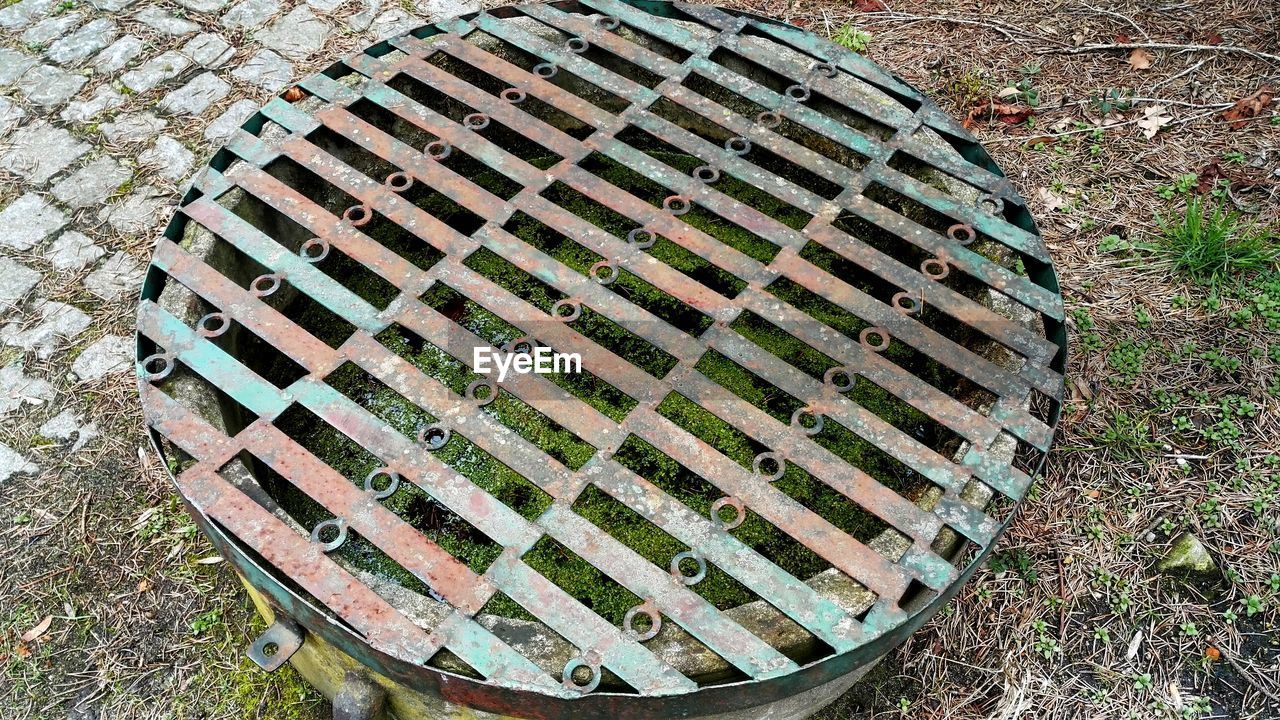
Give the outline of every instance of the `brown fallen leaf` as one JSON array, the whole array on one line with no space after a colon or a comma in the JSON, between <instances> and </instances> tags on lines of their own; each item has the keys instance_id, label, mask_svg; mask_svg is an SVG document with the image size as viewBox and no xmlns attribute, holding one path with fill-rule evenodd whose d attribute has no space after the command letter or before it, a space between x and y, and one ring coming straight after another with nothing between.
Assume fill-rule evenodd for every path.
<instances>
[{"instance_id":1,"label":"brown fallen leaf","mask_svg":"<svg viewBox=\"0 0 1280 720\"><path fill-rule=\"evenodd\" d=\"M1047 211L1052 212L1069 206L1069 201L1059 195L1048 188L1039 188L1037 192L1039 198L1044 204Z\"/></svg>"},{"instance_id":2,"label":"brown fallen leaf","mask_svg":"<svg viewBox=\"0 0 1280 720\"><path fill-rule=\"evenodd\" d=\"M1034 109L1026 106L999 102L993 100L989 100L973 107L962 124L966 128L972 128L981 119L995 119L1006 124L1014 124L1024 121L1034 114Z\"/></svg>"},{"instance_id":3,"label":"brown fallen leaf","mask_svg":"<svg viewBox=\"0 0 1280 720\"><path fill-rule=\"evenodd\" d=\"M1216 186L1218 179L1227 178L1227 176L1220 164L1216 161L1208 164L1201 169L1197 176L1197 184L1195 190L1196 193L1201 194L1209 193Z\"/></svg>"},{"instance_id":4,"label":"brown fallen leaf","mask_svg":"<svg viewBox=\"0 0 1280 720\"><path fill-rule=\"evenodd\" d=\"M284 93L283 99L291 103L304 99L304 94L302 90L296 86L288 88Z\"/></svg>"},{"instance_id":5,"label":"brown fallen leaf","mask_svg":"<svg viewBox=\"0 0 1280 720\"><path fill-rule=\"evenodd\" d=\"M888 9L883 0L855 0L854 5L855 10L862 12L882 12Z\"/></svg>"},{"instance_id":6,"label":"brown fallen leaf","mask_svg":"<svg viewBox=\"0 0 1280 720\"><path fill-rule=\"evenodd\" d=\"M1123 33L1115 35L1115 43L1123 45L1132 42L1131 36Z\"/></svg>"},{"instance_id":7,"label":"brown fallen leaf","mask_svg":"<svg viewBox=\"0 0 1280 720\"><path fill-rule=\"evenodd\" d=\"M1219 33L1215 31L1208 32L1206 39L1206 44L1211 45L1220 45L1223 41L1223 36Z\"/></svg>"},{"instance_id":8,"label":"brown fallen leaf","mask_svg":"<svg viewBox=\"0 0 1280 720\"><path fill-rule=\"evenodd\" d=\"M1258 116L1272 101L1275 95L1274 88L1265 84L1254 93L1237 101L1234 105L1223 112L1223 118L1229 122L1232 129L1240 129L1250 120Z\"/></svg>"},{"instance_id":9,"label":"brown fallen leaf","mask_svg":"<svg viewBox=\"0 0 1280 720\"><path fill-rule=\"evenodd\" d=\"M1039 145L1043 145L1048 146L1057 143L1060 139L1059 137L1049 136L1038 136L1030 138L1026 143L1026 148L1033 148Z\"/></svg>"},{"instance_id":10,"label":"brown fallen leaf","mask_svg":"<svg viewBox=\"0 0 1280 720\"><path fill-rule=\"evenodd\" d=\"M20 639L23 643L31 643L43 635L48 629L52 622L52 614L45 617L42 621L22 635Z\"/></svg>"},{"instance_id":11,"label":"brown fallen leaf","mask_svg":"<svg viewBox=\"0 0 1280 720\"><path fill-rule=\"evenodd\" d=\"M1134 70L1142 70L1150 68L1154 64L1155 58L1151 53L1142 48L1136 48L1131 51L1128 58L1128 62Z\"/></svg>"}]
</instances>

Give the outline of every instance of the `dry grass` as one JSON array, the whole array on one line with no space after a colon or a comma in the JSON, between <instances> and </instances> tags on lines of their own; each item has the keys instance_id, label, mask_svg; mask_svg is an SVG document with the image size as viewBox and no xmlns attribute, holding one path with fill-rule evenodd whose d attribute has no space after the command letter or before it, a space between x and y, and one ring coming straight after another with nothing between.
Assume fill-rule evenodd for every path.
<instances>
[{"instance_id":1,"label":"dry grass","mask_svg":"<svg viewBox=\"0 0 1280 720\"><path fill-rule=\"evenodd\" d=\"M1178 213L1186 199L1178 180L1215 162L1237 182L1224 198L1260 227L1276 229L1280 125L1267 117L1233 130L1219 113L1280 75L1277 7L1270 0L1169 2L1168 6L944 2L892 3L892 12L860 13L851 4L802 1L731 4L831 34L850 26L872 34L867 53L957 114L1020 82L1039 95L1034 127L992 123L977 132L1032 205L1054 256L1073 323L1068 402L1049 469L997 551L1002 573L985 569L954 603L887 660L875 677L824 714L829 718L1280 717L1280 672L1276 636L1280 498L1270 455L1279 453L1280 338L1259 313L1256 285L1228 282L1216 297L1209 288L1177 278L1128 246L1152 241L1157 213ZM246 606L225 565L196 563L212 553L186 520L145 446L131 380L77 386L64 379L72 349L46 363L27 362L104 431L88 451L71 457L36 437L35 428L60 408L41 408L0 428L0 441L31 452L45 471L36 479L13 479L0 489L0 696L5 718L320 718L313 696L288 674L265 677L245 669L240 653L249 635ZM1172 536L1184 528L1195 532L1236 579L1211 600L1181 590L1152 570ZM91 340L105 333L130 334L132 307L93 300L44 284L39 292L93 310ZM1132 49L1081 49L1114 43L1172 46L1150 48L1152 67L1137 71L1126 61ZM210 154L199 122L169 126L202 159ZM1163 106L1170 121L1148 140L1138 124L1153 106ZM115 237L105 244L145 259L148 237ZM1096 101L1115 89L1133 108L1105 114ZM23 644L17 638L49 615L53 619L41 639ZM1220 404L1228 395L1248 399L1256 413L1231 405L1226 424ZM366 44L359 37L339 37L327 57ZM1242 601L1254 595L1265 608L1248 618ZM238 85L234 96L263 98L260 90ZM1209 714L1192 697L1208 697ZM35 255L18 259L43 268Z\"/></svg>"}]
</instances>

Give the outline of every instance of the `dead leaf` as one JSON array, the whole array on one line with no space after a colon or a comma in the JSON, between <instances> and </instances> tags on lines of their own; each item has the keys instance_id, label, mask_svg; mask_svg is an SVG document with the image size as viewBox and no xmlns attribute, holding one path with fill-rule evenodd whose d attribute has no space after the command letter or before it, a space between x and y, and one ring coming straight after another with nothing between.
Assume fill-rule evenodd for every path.
<instances>
[{"instance_id":1,"label":"dead leaf","mask_svg":"<svg viewBox=\"0 0 1280 720\"><path fill-rule=\"evenodd\" d=\"M1123 45L1132 42L1131 36L1123 33L1115 35L1115 43Z\"/></svg>"},{"instance_id":2,"label":"dead leaf","mask_svg":"<svg viewBox=\"0 0 1280 720\"><path fill-rule=\"evenodd\" d=\"M1154 63L1155 58L1151 53L1142 48L1136 48L1131 51L1128 58L1128 62L1134 70L1142 70L1150 68Z\"/></svg>"},{"instance_id":3,"label":"dead leaf","mask_svg":"<svg viewBox=\"0 0 1280 720\"><path fill-rule=\"evenodd\" d=\"M211 565L221 563L224 559L220 556L216 555L198 559L195 563L202 565Z\"/></svg>"},{"instance_id":4,"label":"dead leaf","mask_svg":"<svg viewBox=\"0 0 1280 720\"><path fill-rule=\"evenodd\" d=\"M289 88L284 92L283 99L291 103L301 100L305 97L304 92L298 87L294 86Z\"/></svg>"},{"instance_id":5,"label":"dead leaf","mask_svg":"<svg viewBox=\"0 0 1280 720\"><path fill-rule=\"evenodd\" d=\"M966 128L971 128L982 119L996 119L1005 124L1016 124L1024 121L1034 114L1034 109L1026 106L997 102L993 100L974 106L970 111L962 124Z\"/></svg>"},{"instance_id":6,"label":"dead leaf","mask_svg":"<svg viewBox=\"0 0 1280 720\"><path fill-rule=\"evenodd\" d=\"M1126 660L1132 662L1136 656L1143 637L1143 630L1138 630L1129 643L1126 654Z\"/></svg>"},{"instance_id":7,"label":"dead leaf","mask_svg":"<svg viewBox=\"0 0 1280 720\"><path fill-rule=\"evenodd\" d=\"M1250 120L1259 115L1273 100L1275 93L1271 86L1264 85L1254 93L1238 101L1223 113L1223 118L1229 122L1232 129L1240 129Z\"/></svg>"},{"instance_id":8,"label":"dead leaf","mask_svg":"<svg viewBox=\"0 0 1280 720\"><path fill-rule=\"evenodd\" d=\"M1068 206L1068 201L1047 188L1040 188L1038 191L1038 196L1045 205L1047 210L1052 212Z\"/></svg>"},{"instance_id":9,"label":"dead leaf","mask_svg":"<svg viewBox=\"0 0 1280 720\"><path fill-rule=\"evenodd\" d=\"M1227 177L1221 166L1218 162L1215 161L1208 164L1201 169L1197 176L1197 184L1195 190L1198 194L1206 194L1213 190L1216 185L1218 180Z\"/></svg>"},{"instance_id":10,"label":"dead leaf","mask_svg":"<svg viewBox=\"0 0 1280 720\"><path fill-rule=\"evenodd\" d=\"M883 0L855 0L854 5L854 9L861 12L880 12L888 9Z\"/></svg>"},{"instance_id":11,"label":"dead leaf","mask_svg":"<svg viewBox=\"0 0 1280 720\"><path fill-rule=\"evenodd\" d=\"M48 629L52 622L52 614L45 617L42 621L22 635L20 639L23 643L31 643L43 635Z\"/></svg>"},{"instance_id":12,"label":"dead leaf","mask_svg":"<svg viewBox=\"0 0 1280 720\"><path fill-rule=\"evenodd\" d=\"M1211 45L1220 45L1223 41L1223 36L1219 33L1215 31L1208 32L1206 39L1206 44Z\"/></svg>"},{"instance_id":13,"label":"dead leaf","mask_svg":"<svg viewBox=\"0 0 1280 720\"><path fill-rule=\"evenodd\" d=\"M1043 145L1047 146L1052 145L1059 141L1060 137L1049 136L1038 136L1030 138L1026 143L1026 148L1034 148L1038 145Z\"/></svg>"},{"instance_id":14,"label":"dead leaf","mask_svg":"<svg viewBox=\"0 0 1280 720\"><path fill-rule=\"evenodd\" d=\"M1172 116L1166 114L1166 106L1162 105L1155 105L1146 108L1143 113L1143 117L1136 121L1136 125L1142 129L1144 137L1151 140L1161 128L1172 122Z\"/></svg>"},{"instance_id":15,"label":"dead leaf","mask_svg":"<svg viewBox=\"0 0 1280 720\"><path fill-rule=\"evenodd\" d=\"M1206 659L1212 662L1218 662L1221 658L1221 653L1219 649L1213 646L1207 646L1204 653Z\"/></svg>"},{"instance_id":16,"label":"dead leaf","mask_svg":"<svg viewBox=\"0 0 1280 720\"><path fill-rule=\"evenodd\" d=\"M31 654L30 648L27 644L19 642L16 646L14 651L17 656L24 659L29 657Z\"/></svg>"},{"instance_id":17,"label":"dead leaf","mask_svg":"<svg viewBox=\"0 0 1280 720\"><path fill-rule=\"evenodd\" d=\"M151 586L150 580L144 579L138 582L137 589L137 593L143 593L149 590Z\"/></svg>"}]
</instances>

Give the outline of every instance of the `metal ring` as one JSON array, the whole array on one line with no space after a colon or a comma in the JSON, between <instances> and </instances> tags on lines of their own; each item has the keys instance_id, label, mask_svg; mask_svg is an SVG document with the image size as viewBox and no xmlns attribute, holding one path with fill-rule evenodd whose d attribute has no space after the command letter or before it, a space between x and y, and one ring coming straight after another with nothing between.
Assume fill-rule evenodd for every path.
<instances>
[{"instance_id":1,"label":"metal ring","mask_svg":"<svg viewBox=\"0 0 1280 720\"><path fill-rule=\"evenodd\" d=\"M269 273L258 277L251 281L249 291L256 297L266 297L277 291L280 287L282 282L282 276L278 273ZM264 280L267 284L267 287L262 287Z\"/></svg>"},{"instance_id":2,"label":"metal ring","mask_svg":"<svg viewBox=\"0 0 1280 720\"><path fill-rule=\"evenodd\" d=\"M401 481L401 476L397 473L386 467L382 467L371 471L366 477L364 484L365 491L373 494L374 499L381 500L388 498L395 493L399 486ZM374 486L374 479L381 476L385 476L389 478L389 483L387 487L382 490L376 490Z\"/></svg>"},{"instance_id":3,"label":"metal ring","mask_svg":"<svg viewBox=\"0 0 1280 720\"><path fill-rule=\"evenodd\" d=\"M819 62L813 64L810 68L811 71L827 78L834 78L838 76L839 72L837 68L830 62Z\"/></svg>"},{"instance_id":4,"label":"metal ring","mask_svg":"<svg viewBox=\"0 0 1280 720\"><path fill-rule=\"evenodd\" d=\"M413 177L403 171L397 171L388 175L385 181L386 187L395 192L402 192L409 189L413 183Z\"/></svg>"},{"instance_id":5,"label":"metal ring","mask_svg":"<svg viewBox=\"0 0 1280 720\"><path fill-rule=\"evenodd\" d=\"M556 319L565 322L571 322L579 318L582 310L580 302L572 298L568 298L557 301L552 308L552 316ZM562 307L568 307L572 308L571 312L567 315L561 313Z\"/></svg>"},{"instance_id":6,"label":"metal ring","mask_svg":"<svg viewBox=\"0 0 1280 720\"><path fill-rule=\"evenodd\" d=\"M373 213L371 209L366 205L360 204L351 207L344 211L342 218L355 227L360 227L366 224L372 219Z\"/></svg>"},{"instance_id":7,"label":"metal ring","mask_svg":"<svg viewBox=\"0 0 1280 720\"><path fill-rule=\"evenodd\" d=\"M229 316L222 312L214 312L205 315L197 321L197 333L201 336L207 338L217 337L223 334L229 329L231 322ZM216 320L219 324L215 327L210 327L208 324Z\"/></svg>"},{"instance_id":8,"label":"metal ring","mask_svg":"<svg viewBox=\"0 0 1280 720\"><path fill-rule=\"evenodd\" d=\"M990 215L995 215L1003 212L1004 208L1004 199L991 194L986 194L977 198L976 203L976 207L983 212Z\"/></svg>"},{"instance_id":9,"label":"metal ring","mask_svg":"<svg viewBox=\"0 0 1280 720\"><path fill-rule=\"evenodd\" d=\"M785 472L785 459L775 452L769 451L758 454L753 461L753 471L757 474L769 482L773 482L781 478ZM764 470L764 464L771 461L776 464L776 470L772 473L766 473Z\"/></svg>"},{"instance_id":10,"label":"metal ring","mask_svg":"<svg viewBox=\"0 0 1280 720\"><path fill-rule=\"evenodd\" d=\"M529 336L521 336L502 345L501 350L508 354L531 354L536 346L533 338ZM524 350L519 349L520 345L526 345L528 349Z\"/></svg>"},{"instance_id":11,"label":"metal ring","mask_svg":"<svg viewBox=\"0 0 1280 720\"><path fill-rule=\"evenodd\" d=\"M483 113L473 113L466 115L463 119L463 126L470 130L475 131L487 128L490 124L490 120L489 116Z\"/></svg>"},{"instance_id":12,"label":"metal ring","mask_svg":"<svg viewBox=\"0 0 1280 720\"><path fill-rule=\"evenodd\" d=\"M779 112L773 111L762 111L756 117L756 123L767 129L774 129L781 125L782 121L782 116Z\"/></svg>"},{"instance_id":13,"label":"metal ring","mask_svg":"<svg viewBox=\"0 0 1280 720\"><path fill-rule=\"evenodd\" d=\"M495 383L486 378L481 378L470 383L465 390L465 395L467 399L476 403L480 406L484 406L493 402L496 398L498 393L498 389ZM490 388L490 392L485 398L478 398L475 391L482 386Z\"/></svg>"},{"instance_id":14,"label":"metal ring","mask_svg":"<svg viewBox=\"0 0 1280 720\"><path fill-rule=\"evenodd\" d=\"M634 641L643 642L657 636L662 626L662 618L655 605L648 600L640 605L633 607L626 612L623 619L623 629ZM634 626L634 617L643 614L650 619L650 628L643 632L637 631Z\"/></svg>"},{"instance_id":15,"label":"metal ring","mask_svg":"<svg viewBox=\"0 0 1280 720\"><path fill-rule=\"evenodd\" d=\"M421 427L417 433L417 441L429 450L433 451L441 449L448 441L451 436L451 432L449 428L436 423Z\"/></svg>"},{"instance_id":16,"label":"metal ring","mask_svg":"<svg viewBox=\"0 0 1280 720\"><path fill-rule=\"evenodd\" d=\"M939 280L945 278L949 273L949 266L946 261L936 257L924 260L921 265L921 271L927 277L934 280Z\"/></svg>"},{"instance_id":17,"label":"metal ring","mask_svg":"<svg viewBox=\"0 0 1280 720\"><path fill-rule=\"evenodd\" d=\"M567 50L576 54L580 54L589 49L589 44L584 38L578 37L573 37L566 41L564 46Z\"/></svg>"},{"instance_id":18,"label":"metal ring","mask_svg":"<svg viewBox=\"0 0 1280 720\"><path fill-rule=\"evenodd\" d=\"M153 382L162 380L169 376L174 368L175 364L173 354L169 352L163 352L154 354L143 359L140 363L140 368L143 379ZM157 370L150 369L156 362L163 363L162 368Z\"/></svg>"},{"instance_id":19,"label":"metal ring","mask_svg":"<svg viewBox=\"0 0 1280 720\"><path fill-rule=\"evenodd\" d=\"M976 238L976 233L973 227L964 223L958 223L949 227L947 231L948 237L962 245L967 246L974 242ZM961 235L965 236L962 239Z\"/></svg>"},{"instance_id":20,"label":"metal ring","mask_svg":"<svg viewBox=\"0 0 1280 720\"><path fill-rule=\"evenodd\" d=\"M710 510L711 519L723 530L731 530L741 525L746 520L746 510L741 500L735 497L721 497L713 503ZM732 507L736 512L736 517L728 522L721 515L719 511L726 507Z\"/></svg>"},{"instance_id":21,"label":"metal ring","mask_svg":"<svg viewBox=\"0 0 1280 720\"><path fill-rule=\"evenodd\" d=\"M799 408L791 415L791 424L800 429L807 435L811 436L816 435L821 432L824 422L823 414L815 412L809 408ZM810 426L804 424L803 420L805 416L814 418L814 424Z\"/></svg>"},{"instance_id":22,"label":"metal ring","mask_svg":"<svg viewBox=\"0 0 1280 720\"><path fill-rule=\"evenodd\" d=\"M704 579L707 571L706 561L695 551L690 550L676 554L673 558L670 565L670 572L675 578L687 586L693 585ZM687 559L692 559L697 563L698 571L695 575L691 576L684 575L681 569L681 563Z\"/></svg>"},{"instance_id":23,"label":"metal ring","mask_svg":"<svg viewBox=\"0 0 1280 720\"><path fill-rule=\"evenodd\" d=\"M512 104L517 104L524 101L528 95L523 90L512 87L503 90L500 94L501 99Z\"/></svg>"},{"instance_id":24,"label":"metal ring","mask_svg":"<svg viewBox=\"0 0 1280 720\"><path fill-rule=\"evenodd\" d=\"M838 392L846 392L852 389L855 385L855 374L846 367L840 366L835 366L828 369L824 375L824 382ZM843 375L847 382L837 382L838 376Z\"/></svg>"},{"instance_id":25,"label":"metal ring","mask_svg":"<svg viewBox=\"0 0 1280 720\"><path fill-rule=\"evenodd\" d=\"M672 214L678 216L685 214L691 209L691 203L689 199L678 195L672 195L664 199L663 204L663 208Z\"/></svg>"},{"instance_id":26,"label":"metal ring","mask_svg":"<svg viewBox=\"0 0 1280 720\"><path fill-rule=\"evenodd\" d=\"M599 684L601 677L601 667L597 664L590 663L583 657L579 656L571 659L566 663L563 673L562 683L565 687L585 694L594 690ZM589 669L593 675L588 683L580 685L574 679L573 675L576 670L584 667Z\"/></svg>"},{"instance_id":27,"label":"metal ring","mask_svg":"<svg viewBox=\"0 0 1280 720\"><path fill-rule=\"evenodd\" d=\"M309 238L299 249L299 256L308 262L313 263L317 263L325 259L329 253L330 249L330 245L327 240L320 238Z\"/></svg>"},{"instance_id":28,"label":"metal ring","mask_svg":"<svg viewBox=\"0 0 1280 720\"><path fill-rule=\"evenodd\" d=\"M788 98L800 102L807 101L811 96L811 91L807 86L801 85L792 85L785 90L786 94Z\"/></svg>"},{"instance_id":29,"label":"metal ring","mask_svg":"<svg viewBox=\"0 0 1280 720\"><path fill-rule=\"evenodd\" d=\"M911 294L906 292L899 292L892 297L891 302L895 309L907 315L914 315L919 313L921 304L919 300Z\"/></svg>"},{"instance_id":30,"label":"metal ring","mask_svg":"<svg viewBox=\"0 0 1280 720\"><path fill-rule=\"evenodd\" d=\"M867 327L862 330L859 335L859 342L866 348L875 352L880 352L888 348L890 344L891 338L888 332L882 328L878 327ZM874 336L880 339L875 342L871 341Z\"/></svg>"},{"instance_id":31,"label":"metal ring","mask_svg":"<svg viewBox=\"0 0 1280 720\"><path fill-rule=\"evenodd\" d=\"M603 15L595 18L595 24L602 29L607 30L615 30L621 25L619 18L612 16Z\"/></svg>"},{"instance_id":32,"label":"metal ring","mask_svg":"<svg viewBox=\"0 0 1280 720\"><path fill-rule=\"evenodd\" d=\"M726 150L739 156L747 154L751 150L752 145L749 139L739 136L728 139L724 144Z\"/></svg>"},{"instance_id":33,"label":"metal ring","mask_svg":"<svg viewBox=\"0 0 1280 720\"><path fill-rule=\"evenodd\" d=\"M619 275L619 268L612 260L601 260L592 265L589 272L592 278L602 285L607 285L615 281Z\"/></svg>"},{"instance_id":34,"label":"metal ring","mask_svg":"<svg viewBox=\"0 0 1280 720\"><path fill-rule=\"evenodd\" d=\"M451 154L452 150L451 144L443 139L437 139L427 144L424 149L424 153L433 159L439 161L445 159Z\"/></svg>"},{"instance_id":35,"label":"metal ring","mask_svg":"<svg viewBox=\"0 0 1280 720\"><path fill-rule=\"evenodd\" d=\"M555 76L558 72L558 68L555 64L543 62L538 64L533 67L534 74L543 79L549 79Z\"/></svg>"},{"instance_id":36,"label":"metal ring","mask_svg":"<svg viewBox=\"0 0 1280 720\"><path fill-rule=\"evenodd\" d=\"M697 167L692 174L695 178L705 183L710 183L718 181L721 176L720 170L708 165Z\"/></svg>"},{"instance_id":37,"label":"metal ring","mask_svg":"<svg viewBox=\"0 0 1280 720\"><path fill-rule=\"evenodd\" d=\"M639 249L648 249L654 245L657 237L655 233L645 228L635 228L628 232L627 241ZM647 238L644 240L636 239L643 234Z\"/></svg>"},{"instance_id":38,"label":"metal ring","mask_svg":"<svg viewBox=\"0 0 1280 720\"><path fill-rule=\"evenodd\" d=\"M316 525L311 532L311 541L320 544L323 552L327 553L331 552L341 546L345 541L347 537L347 525L346 521L340 518L332 518L321 522ZM339 533L333 540L325 542L321 540L321 534L329 527L336 527Z\"/></svg>"}]
</instances>

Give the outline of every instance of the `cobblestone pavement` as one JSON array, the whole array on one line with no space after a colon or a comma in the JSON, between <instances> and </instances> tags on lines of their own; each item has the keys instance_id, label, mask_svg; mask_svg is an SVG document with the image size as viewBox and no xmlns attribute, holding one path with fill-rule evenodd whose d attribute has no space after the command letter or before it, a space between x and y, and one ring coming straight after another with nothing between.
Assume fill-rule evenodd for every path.
<instances>
[{"instance_id":1,"label":"cobblestone pavement","mask_svg":"<svg viewBox=\"0 0 1280 720\"><path fill-rule=\"evenodd\" d=\"M474 10L470 0L0 0L0 667L0 716L7 718L308 717L314 696L296 681L260 680L240 658L250 620L240 593L184 516L145 446L131 371L135 301L154 240L171 215L186 180L257 107L288 84L356 50L439 17Z\"/></svg>"}]
</instances>

